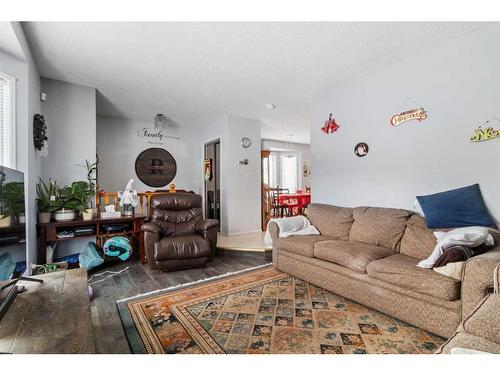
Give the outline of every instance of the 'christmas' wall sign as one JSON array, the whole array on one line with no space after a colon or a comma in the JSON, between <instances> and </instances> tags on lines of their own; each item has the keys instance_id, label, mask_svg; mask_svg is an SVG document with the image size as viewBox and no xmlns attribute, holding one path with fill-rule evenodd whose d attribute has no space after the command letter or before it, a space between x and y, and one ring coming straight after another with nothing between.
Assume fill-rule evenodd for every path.
<instances>
[{"instance_id":1,"label":"'christmas' wall sign","mask_svg":"<svg viewBox=\"0 0 500 375\"><path fill-rule=\"evenodd\" d=\"M393 116L390 120L390 124L394 126L397 126L404 122L412 120L416 120L421 121L427 118L427 114L424 108L418 108L403 112Z\"/></svg>"}]
</instances>

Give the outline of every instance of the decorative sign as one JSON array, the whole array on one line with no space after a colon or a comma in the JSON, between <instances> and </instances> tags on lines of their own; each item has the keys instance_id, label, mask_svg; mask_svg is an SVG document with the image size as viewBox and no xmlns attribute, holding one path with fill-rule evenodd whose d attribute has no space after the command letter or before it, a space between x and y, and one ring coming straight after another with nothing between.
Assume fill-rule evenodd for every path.
<instances>
[{"instance_id":1,"label":"decorative sign","mask_svg":"<svg viewBox=\"0 0 500 375\"><path fill-rule=\"evenodd\" d=\"M135 171L140 180L145 184L152 187L163 187L170 183L175 177L177 170L176 162L172 155L167 151L161 148L149 148L141 153L137 158L135 164Z\"/></svg>"},{"instance_id":2,"label":"decorative sign","mask_svg":"<svg viewBox=\"0 0 500 375\"><path fill-rule=\"evenodd\" d=\"M416 108L418 109L414 109L407 111L403 112L393 116L390 120L390 124L394 126L397 126L404 122L412 120L416 120L421 121L427 118L427 114L424 108Z\"/></svg>"},{"instance_id":3,"label":"decorative sign","mask_svg":"<svg viewBox=\"0 0 500 375\"><path fill-rule=\"evenodd\" d=\"M355 146L354 151L355 155L359 157L363 157L366 156L369 151L369 147L366 143L362 142L360 142Z\"/></svg>"},{"instance_id":4,"label":"decorative sign","mask_svg":"<svg viewBox=\"0 0 500 375\"><path fill-rule=\"evenodd\" d=\"M324 126L320 129L327 134L332 133L337 131L340 127L332 117L332 113L329 114L329 118L326 122L325 120Z\"/></svg>"},{"instance_id":5,"label":"decorative sign","mask_svg":"<svg viewBox=\"0 0 500 375\"><path fill-rule=\"evenodd\" d=\"M212 179L212 159L205 159L204 162L204 179L207 181L211 181Z\"/></svg>"},{"instance_id":6,"label":"decorative sign","mask_svg":"<svg viewBox=\"0 0 500 375\"><path fill-rule=\"evenodd\" d=\"M490 123L494 121L500 122L500 119L499 119L495 117L490 120L487 121L480 126L475 130L475 134L468 139L472 142L479 142L491 140L500 137L500 129L494 129L494 128L490 126L485 129L482 129L482 125L483 126Z\"/></svg>"}]
</instances>

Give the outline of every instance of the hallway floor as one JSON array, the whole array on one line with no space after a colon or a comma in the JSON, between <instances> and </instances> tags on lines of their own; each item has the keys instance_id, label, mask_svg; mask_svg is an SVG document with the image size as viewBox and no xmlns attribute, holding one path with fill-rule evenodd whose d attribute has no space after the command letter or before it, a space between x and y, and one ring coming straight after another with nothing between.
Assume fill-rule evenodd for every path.
<instances>
[{"instance_id":1,"label":"hallway floor","mask_svg":"<svg viewBox=\"0 0 500 375\"><path fill-rule=\"evenodd\" d=\"M217 247L221 249L230 250L248 251L263 252L267 250L271 250L272 246L268 244L265 244L264 238L265 236L265 232L258 232L249 234L232 236L228 236L220 233L218 234Z\"/></svg>"}]
</instances>

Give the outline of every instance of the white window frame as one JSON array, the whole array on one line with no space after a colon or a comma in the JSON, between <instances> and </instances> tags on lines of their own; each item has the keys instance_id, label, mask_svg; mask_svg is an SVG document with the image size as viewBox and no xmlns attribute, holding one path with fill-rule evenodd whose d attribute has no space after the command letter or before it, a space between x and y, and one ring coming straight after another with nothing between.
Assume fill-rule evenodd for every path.
<instances>
[{"instance_id":1,"label":"white window frame","mask_svg":"<svg viewBox=\"0 0 500 375\"><path fill-rule=\"evenodd\" d=\"M17 125L16 120L16 78L4 72L0 72L0 78L1 78L9 82L10 90L10 96L11 102L9 107L10 109L10 115L9 119L10 123L10 139L11 141L10 150L11 156L10 154L11 161L10 165L6 166L12 169L16 169L17 160L16 157L16 129Z\"/></svg>"}]
</instances>

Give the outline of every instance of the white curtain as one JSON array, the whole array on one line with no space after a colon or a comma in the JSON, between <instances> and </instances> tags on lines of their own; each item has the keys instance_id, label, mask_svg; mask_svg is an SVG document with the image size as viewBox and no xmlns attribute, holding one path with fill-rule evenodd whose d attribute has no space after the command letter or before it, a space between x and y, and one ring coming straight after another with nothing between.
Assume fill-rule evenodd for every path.
<instances>
[{"instance_id":1,"label":"white curtain","mask_svg":"<svg viewBox=\"0 0 500 375\"><path fill-rule=\"evenodd\" d=\"M281 182L280 187L288 189L290 193L296 192L298 183L297 168L297 156L293 155L280 155L281 165Z\"/></svg>"},{"instance_id":2,"label":"white curtain","mask_svg":"<svg viewBox=\"0 0 500 375\"><path fill-rule=\"evenodd\" d=\"M291 194L296 191L298 187L298 157L296 153L276 151L271 151L269 158L269 186L275 188L279 186L281 188L288 188Z\"/></svg>"}]
</instances>

